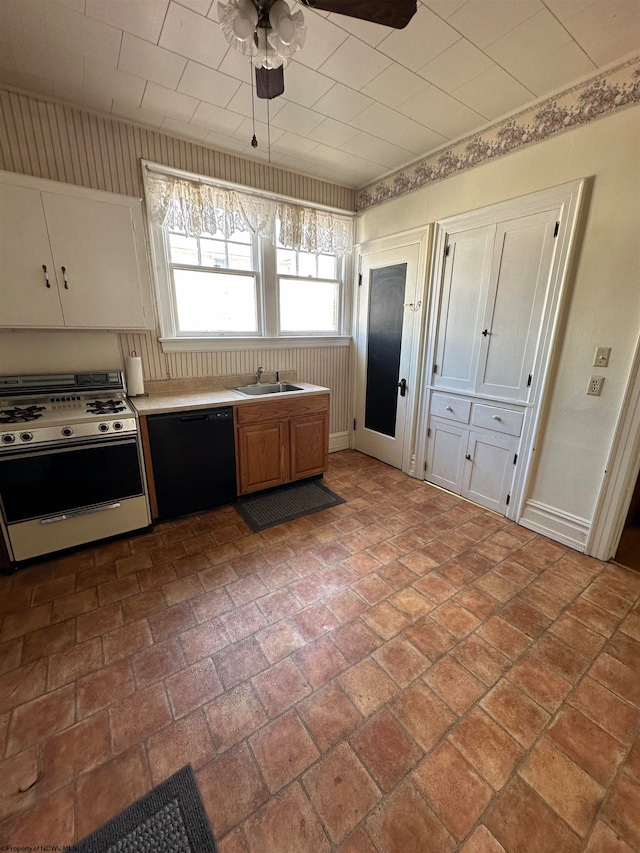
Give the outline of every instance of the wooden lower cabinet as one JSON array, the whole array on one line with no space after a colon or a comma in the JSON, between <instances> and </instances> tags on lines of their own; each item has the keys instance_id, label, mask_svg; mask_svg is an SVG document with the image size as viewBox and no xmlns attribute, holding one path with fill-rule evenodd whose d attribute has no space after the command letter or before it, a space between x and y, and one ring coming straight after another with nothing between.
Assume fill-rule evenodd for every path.
<instances>
[{"instance_id":1,"label":"wooden lower cabinet","mask_svg":"<svg viewBox=\"0 0 640 853\"><path fill-rule=\"evenodd\" d=\"M246 494L323 473L328 467L329 417L329 394L257 402L236 407L236 454L238 494Z\"/></svg>"}]
</instances>

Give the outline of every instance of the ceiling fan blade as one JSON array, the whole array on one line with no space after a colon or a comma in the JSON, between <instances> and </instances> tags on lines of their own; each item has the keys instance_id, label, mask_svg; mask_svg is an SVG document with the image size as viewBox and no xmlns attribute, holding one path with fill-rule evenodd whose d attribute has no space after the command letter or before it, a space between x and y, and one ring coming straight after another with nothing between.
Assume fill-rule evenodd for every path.
<instances>
[{"instance_id":1,"label":"ceiling fan blade","mask_svg":"<svg viewBox=\"0 0 640 853\"><path fill-rule=\"evenodd\" d=\"M312 9L340 14L400 29L407 25L417 10L417 0L366 0L299 0L302 4Z\"/></svg>"}]
</instances>

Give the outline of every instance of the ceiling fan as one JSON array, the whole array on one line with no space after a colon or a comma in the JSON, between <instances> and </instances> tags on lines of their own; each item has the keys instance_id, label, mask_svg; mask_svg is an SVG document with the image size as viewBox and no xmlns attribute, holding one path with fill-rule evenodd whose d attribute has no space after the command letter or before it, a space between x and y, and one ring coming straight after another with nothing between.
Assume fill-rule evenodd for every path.
<instances>
[{"instance_id":1,"label":"ceiling fan","mask_svg":"<svg viewBox=\"0 0 640 853\"><path fill-rule=\"evenodd\" d=\"M304 43L306 30L301 10L293 14L286 0L230 0L226 4L219 1L218 6L220 24L229 44L246 56L250 58L255 69L256 93L259 98L271 99L284 93L284 77L283 70L294 54ZM417 0L299 0L306 8L339 14L399 29L407 25L417 10Z\"/></svg>"}]
</instances>

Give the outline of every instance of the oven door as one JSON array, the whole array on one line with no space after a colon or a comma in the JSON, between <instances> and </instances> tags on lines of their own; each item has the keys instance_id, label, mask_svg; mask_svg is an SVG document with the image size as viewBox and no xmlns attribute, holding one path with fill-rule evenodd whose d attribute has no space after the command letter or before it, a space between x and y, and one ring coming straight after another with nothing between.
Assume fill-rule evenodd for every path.
<instances>
[{"instance_id":1,"label":"oven door","mask_svg":"<svg viewBox=\"0 0 640 853\"><path fill-rule=\"evenodd\" d=\"M94 507L143 495L143 484L136 436L124 436L118 438L59 444L7 453L0 458L0 499L4 521L8 525L33 519L40 519L75 513Z\"/></svg>"}]
</instances>

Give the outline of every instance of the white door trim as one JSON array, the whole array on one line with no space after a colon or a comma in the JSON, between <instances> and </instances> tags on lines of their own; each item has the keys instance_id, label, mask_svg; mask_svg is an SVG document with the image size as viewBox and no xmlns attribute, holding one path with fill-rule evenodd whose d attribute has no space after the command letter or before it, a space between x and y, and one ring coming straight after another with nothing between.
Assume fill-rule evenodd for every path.
<instances>
[{"instance_id":1,"label":"white door trim","mask_svg":"<svg viewBox=\"0 0 640 853\"><path fill-rule=\"evenodd\" d=\"M543 316L539 343L533 366L531 392L525 414L519 453L519 459L512 486L511 499L506 516L518 522L525 507L525 497L535 449L535 441L541 428L541 416L549 383L556 342L556 334L562 313L567 281L580 220L581 204L585 190L585 178L441 220L436 223L430 275L430 294L426 336L427 340L420 385L424 390L418 421L418 435L416 446L415 470L423 472L426 459L427 433L439 307L446 245L449 234L556 207L560 207L558 241L554 254Z\"/></svg>"},{"instance_id":2,"label":"white door trim","mask_svg":"<svg viewBox=\"0 0 640 853\"><path fill-rule=\"evenodd\" d=\"M639 336L629 375L629 379L617 423L589 535L584 552L601 560L609 560L614 556L618 547L637 478L640 472L640 340Z\"/></svg>"},{"instance_id":3,"label":"white door trim","mask_svg":"<svg viewBox=\"0 0 640 853\"><path fill-rule=\"evenodd\" d=\"M412 476L417 476L415 472L415 454L416 424L420 403L418 385L424 341L424 324L426 301L427 273L429 258L431 226L409 230L357 244L354 268L354 297L352 317L353 357L358 344L359 332L358 324L360 308L360 296L361 290L358 286L358 279L362 269L363 258L368 255L418 245L418 269L416 285L416 304L420 303L419 307L410 312L414 322L407 383L411 390L407 408L405 423L402 471ZM352 373L353 403L352 422L355 418L358 393L358 358L352 357ZM350 445L354 446L355 434L352 428Z\"/></svg>"}]
</instances>

